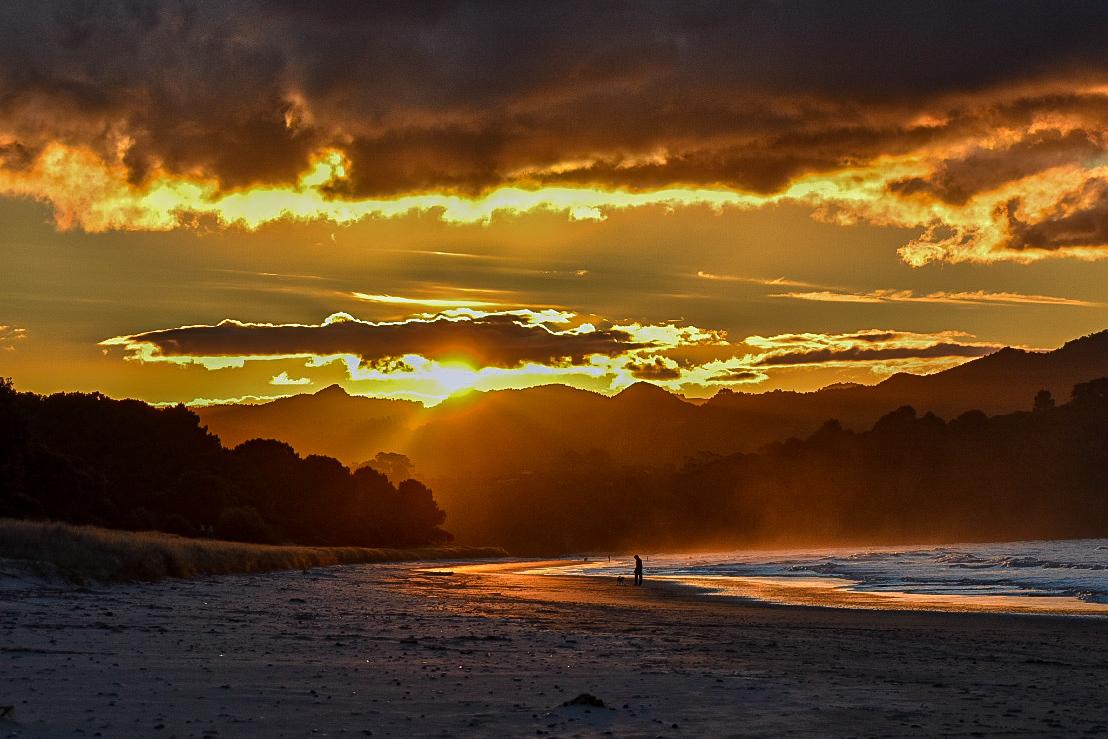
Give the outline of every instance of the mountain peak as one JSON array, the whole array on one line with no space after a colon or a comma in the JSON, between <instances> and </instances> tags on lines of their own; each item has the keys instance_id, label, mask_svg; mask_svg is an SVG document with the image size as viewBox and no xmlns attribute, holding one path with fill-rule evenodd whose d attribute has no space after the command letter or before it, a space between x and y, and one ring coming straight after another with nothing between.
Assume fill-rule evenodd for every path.
<instances>
[{"instance_id":1,"label":"mountain peak","mask_svg":"<svg viewBox=\"0 0 1108 739\"><path fill-rule=\"evenodd\" d=\"M668 402L672 401L684 403L682 399L661 387L649 382L639 381L622 390L613 397L624 401L645 402Z\"/></svg>"},{"instance_id":2,"label":"mountain peak","mask_svg":"<svg viewBox=\"0 0 1108 739\"><path fill-rule=\"evenodd\" d=\"M1009 346L1005 346L996 351L981 357L981 359L993 359L1020 356L1028 355L1030 352L1025 350Z\"/></svg>"},{"instance_id":3,"label":"mountain peak","mask_svg":"<svg viewBox=\"0 0 1108 739\"><path fill-rule=\"evenodd\" d=\"M1068 341L1055 352L1070 354L1077 353L1093 353L1108 352L1108 329L1090 334Z\"/></svg>"},{"instance_id":4,"label":"mountain peak","mask_svg":"<svg viewBox=\"0 0 1108 739\"><path fill-rule=\"evenodd\" d=\"M346 390L338 383L332 384L320 390L313 394L314 396L327 398L330 397L338 397L343 396L350 397Z\"/></svg>"}]
</instances>

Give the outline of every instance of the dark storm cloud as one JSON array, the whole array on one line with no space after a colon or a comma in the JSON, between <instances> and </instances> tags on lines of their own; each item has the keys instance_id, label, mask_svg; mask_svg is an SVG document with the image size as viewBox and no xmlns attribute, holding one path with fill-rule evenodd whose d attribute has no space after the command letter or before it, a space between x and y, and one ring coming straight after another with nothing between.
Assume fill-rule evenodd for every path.
<instances>
[{"instance_id":1,"label":"dark storm cloud","mask_svg":"<svg viewBox=\"0 0 1108 739\"><path fill-rule=\"evenodd\" d=\"M1039 214L1035 222L1030 223L1020 218L1020 203L1017 199L1003 206L1003 214L1007 220L1007 233L1006 248L1018 250L1053 250L1078 247L1096 247L1108 243L1108 180L1098 178L1086 181L1080 190L1064 195L1047 213Z\"/></svg>"},{"instance_id":2,"label":"dark storm cloud","mask_svg":"<svg viewBox=\"0 0 1108 739\"><path fill-rule=\"evenodd\" d=\"M467 360L478 366L513 368L530 362L555 366L582 362L591 355L617 356L635 349L647 348L651 345L634 341L629 333L618 330L598 330L587 333L559 332L512 314L479 314L472 317L449 319L443 316L389 323L373 323L350 319L329 321L321 325L253 324L227 320L215 325L189 326L152 331L106 341L105 345L124 346L133 351L153 349L155 357L227 358L356 355L368 364L412 354L438 360Z\"/></svg>"},{"instance_id":3,"label":"dark storm cloud","mask_svg":"<svg viewBox=\"0 0 1108 739\"><path fill-rule=\"evenodd\" d=\"M1053 129L1034 133L1010 146L993 149L978 149L963 157L943 161L928 177L907 179L892 183L890 190L906 195L924 193L949 203L961 205L979 192L986 191L1008 182L1030 176L1054 167L1066 165L1081 165L1106 151L1103 131L1074 130L1064 133Z\"/></svg>"},{"instance_id":4,"label":"dark storm cloud","mask_svg":"<svg viewBox=\"0 0 1108 739\"><path fill-rule=\"evenodd\" d=\"M717 373L710 378L713 383L754 383L767 379L767 375L762 373L749 370L735 370Z\"/></svg>"},{"instance_id":5,"label":"dark storm cloud","mask_svg":"<svg viewBox=\"0 0 1108 739\"><path fill-rule=\"evenodd\" d=\"M11 2L0 5L0 152L6 167L25 166L49 140L91 146L107 158L123 154L132 181L141 181L156 165L174 173L215 177L226 187L293 181L319 147L336 146L349 154L350 178L336 186L336 195L384 194L432 188L472 191L519 178L646 187L668 184L721 184L759 191L775 191L801 173L842 167L1055 109L1065 103L1035 87L1045 80L1102 81L1108 66L1103 49L1108 13L1105 3L991 2L886 3L736 2L488 3L120 2ZM956 200L980 184L953 162L932 180L904 186ZM942 112L940 124L919 124L920 112ZM1098 104L1075 92L1071 108ZM1031 156L1053 162L1047 142Z\"/></svg>"},{"instance_id":6,"label":"dark storm cloud","mask_svg":"<svg viewBox=\"0 0 1108 739\"><path fill-rule=\"evenodd\" d=\"M669 366L662 357L656 356L652 358L629 362L627 368L634 378L642 380L674 380L681 378L681 371L677 367Z\"/></svg>"},{"instance_id":7,"label":"dark storm cloud","mask_svg":"<svg viewBox=\"0 0 1108 739\"><path fill-rule=\"evenodd\" d=\"M882 343L896 340L902 338L902 334L891 332L871 332L867 333L860 333L844 335L843 339L847 341L859 341L877 343Z\"/></svg>"}]
</instances>

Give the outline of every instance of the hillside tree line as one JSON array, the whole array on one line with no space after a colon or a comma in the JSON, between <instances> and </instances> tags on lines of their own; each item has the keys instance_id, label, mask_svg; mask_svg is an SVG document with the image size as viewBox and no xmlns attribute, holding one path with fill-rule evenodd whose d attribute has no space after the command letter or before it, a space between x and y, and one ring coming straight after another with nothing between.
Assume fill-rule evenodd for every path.
<instances>
[{"instance_id":1,"label":"hillside tree line","mask_svg":"<svg viewBox=\"0 0 1108 739\"><path fill-rule=\"evenodd\" d=\"M427 487L412 478L393 485L385 475L368 466L352 471L333 458L316 455L301 457L287 443L265 439L249 440L230 450L199 424L198 416L183 406L156 408L136 400L114 400L98 393L63 393L46 396L16 391L10 380L0 380L0 517L48 519L132 530L158 530L190 536L212 536L229 540L313 545L414 546L446 542L452 537L440 527L446 518Z\"/></svg>"},{"instance_id":2,"label":"hillside tree line","mask_svg":"<svg viewBox=\"0 0 1108 739\"><path fill-rule=\"evenodd\" d=\"M806 439L792 438L765 446L756 452L723 456L701 454L675 469L615 464L603 451L567 454L556 462L524 473L481 480L435 480L435 485L460 537L528 553L725 548L730 547L1096 537L1108 537L1108 378L1076 385L1069 402L1057 405L1047 392L1028 400L1028 411L989 417L979 411L968 411L949 421L904 406L883 416L867 431L853 432L832 419Z\"/></svg>"}]
</instances>

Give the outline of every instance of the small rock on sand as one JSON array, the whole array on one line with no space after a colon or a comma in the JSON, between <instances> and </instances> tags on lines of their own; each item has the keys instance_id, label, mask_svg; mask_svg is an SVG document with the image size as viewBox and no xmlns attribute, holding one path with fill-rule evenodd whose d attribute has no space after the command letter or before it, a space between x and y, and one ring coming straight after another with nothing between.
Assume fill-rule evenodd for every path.
<instances>
[{"instance_id":1,"label":"small rock on sand","mask_svg":"<svg viewBox=\"0 0 1108 739\"><path fill-rule=\"evenodd\" d=\"M577 697L563 703L563 707L579 706L583 706L600 708L604 708L605 704L602 700L591 694L587 693L581 693Z\"/></svg>"}]
</instances>

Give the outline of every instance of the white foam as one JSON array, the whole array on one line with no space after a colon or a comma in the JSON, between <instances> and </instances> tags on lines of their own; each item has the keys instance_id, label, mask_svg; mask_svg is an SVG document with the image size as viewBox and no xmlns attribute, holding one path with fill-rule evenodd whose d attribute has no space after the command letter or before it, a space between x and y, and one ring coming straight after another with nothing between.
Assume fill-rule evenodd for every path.
<instances>
[{"instance_id":1,"label":"white foam","mask_svg":"<svg viewBox=\"0 0 1108 739\"><path fill-rule=\"evenodd\" d=\"M824 577L852 580L857 591L976 596L999 595L1033 597L1053 596L1072 597L1095 603L1108 603L1108 539L1088 539L1084 540L1034 541L939 546L854 548L765 552L729 552L692 555L655 555L646 557L647 574L704 577ZM599 575L623 574L631 568L628 562L614 560L612 564L579 568L580 574Z\"/></svg>"}]
</instances>

